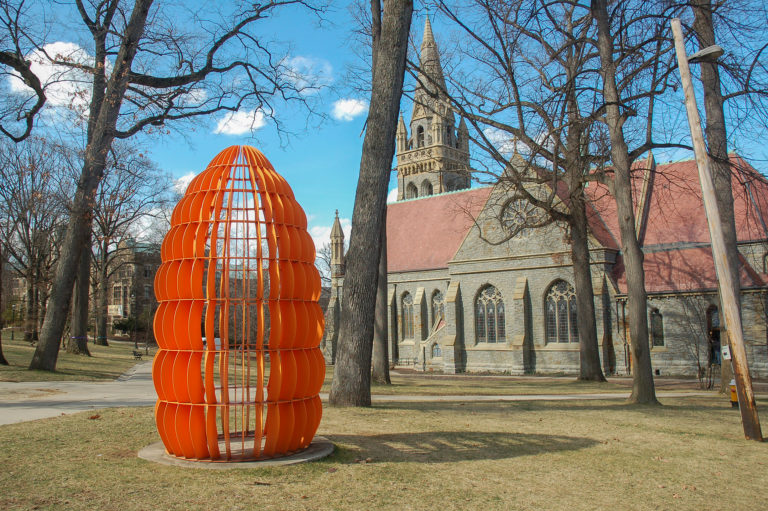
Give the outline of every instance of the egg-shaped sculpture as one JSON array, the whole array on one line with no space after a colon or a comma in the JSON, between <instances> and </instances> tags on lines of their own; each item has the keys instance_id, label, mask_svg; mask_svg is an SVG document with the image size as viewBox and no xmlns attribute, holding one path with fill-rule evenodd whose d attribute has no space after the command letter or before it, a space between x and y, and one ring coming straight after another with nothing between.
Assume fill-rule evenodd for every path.
<instances>
[{"instance_id":1,"label":"egg-shaped sculpture","mask_svg":"<svg viewBox=\"0 0 768 511\"><path fill-rule=\"evenodd\" d=\"M248 146L231 146L220 153L191 181L172 213L170 229L164 239L161 251L162 263L156 275L154 287L159 306L154 317L154 330L159 349L153 361L152 376L158 396L155 412L157 428L168 454L181 458L216 461L248 461L282 456L308 447L318 427L322 412L319 394L325 375L325 362L319 347L325 321L318 303L321 287L319 274L314 265L315 248L307 229L307 218L289 186L260 151Z\"/></svg>"}]
</instances>

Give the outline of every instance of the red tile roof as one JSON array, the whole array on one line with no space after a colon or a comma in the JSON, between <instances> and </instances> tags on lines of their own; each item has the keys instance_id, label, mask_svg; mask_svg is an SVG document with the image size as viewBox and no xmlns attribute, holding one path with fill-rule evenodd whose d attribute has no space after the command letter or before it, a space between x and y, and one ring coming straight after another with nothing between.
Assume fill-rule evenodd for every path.
<instances>
[{"instance_id":1,"label":"red tile roof","mask_svg":"<svg viewBox=\"0 0 768 511\"><path fill-rule=\"evenodd\" d=\"M644 264L647 292L663 292L708 290L716 288L716 279L709 241L709 233L702 201L697 169L694 159L657 165L647 199L643 243L646 252ZM388 268L390 272L413 271L446 268L460 246L473 222L487 201L491 188L487 187L388 204L387 218L388 254ZM768 239L768 181L738 155L732 155L734 204L738 240L755 241ZM620 250L620 238L615 201L604 186L592 182L585 190L591 202L587 213L591 232L603 247ZM742 288L768 285L768 276L757 272L742 258ZM633 199L637 208L646 161L638 161L633 166ZM626 280L620 255L612 273L621 293L626 293Z\"/></svg>"},{"instance_id":2,"label":"red tile roof","mask_svg":"<svg viewBox=\"0 0 768 511\"><path fill-rule=\"evenodd\" d=\"M644 268L646 273L646 287L648 292L658 292L715 289L717 282L711 252L709 230L701 196L701 189L695 159L657 165L648 199L642 244L645 250ZM768 220L768 181L738 155L731 155L730 159L734 169L732 179L737 235L739 241L758 241L768 238L768 230L764 222ZM587 188L603 221L616 239L620 240L615 203L600 185ZM766 281L742 258L742 287L764 286ZM620 260L612 272L622 294L627 291L623 265ZM633 200L637 206L643 173L637 171L633 176ZM634 167L641 168L645 164L639 161ZM708 244L699 248L691 245ZM592 230L596 222L591 222Z\"/></svg>"},{"instance_id":3,"label":"red tile roof","mask_svg":"<svg viewBox=\"0 0 768 511\"><path fill-rule=\"evenodd\" d=\"M453 258L477 216L485 205L491 190L490 186L393 203L387 206L387 262L389 272L398 272L447 268L449 260Z\"/></svg>"},{"instance_id":4,"label":"red tile roof","mask_svg":"<svg viewBox=\"0 0 768 511\"><path fill-rule=\"evenodd\" d=\"M644 259L644 263L646 291L650 293L679 292L707 290L716 289L717 282L711 250L709 246L669 250L646 253ZM765 286L764 277L755 272L747 262L741 257L742 266L740 276L742 288L750 288ZM620 257L613 269L613 276L616 280L620 293L624 294L628 291L623 262Z\"/></svg>"}]
</instances>

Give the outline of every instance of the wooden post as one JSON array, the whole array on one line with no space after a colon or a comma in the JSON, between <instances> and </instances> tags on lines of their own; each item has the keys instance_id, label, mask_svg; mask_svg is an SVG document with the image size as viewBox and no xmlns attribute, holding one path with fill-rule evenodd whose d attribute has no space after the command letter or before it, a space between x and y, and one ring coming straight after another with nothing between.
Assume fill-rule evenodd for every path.
<instances>
[{"instance_id":1,"label":"wooden post","mask_svg":"<svg viewBox=\"0 0 768 511\"><path fill-rule=\"evenodd\" d=\"M703 199L711 238L713 256L732 357L738 398L744 432L747 439L762 441L762 436L744 344L741 319L737 300L740 298L734 295L721 224L718 205L716 201L708 156L701 128L701 123L696 103L682 32L680 20L676 18L670 21L674 37L677 57L685 98L687 114L702 190Z\"/></svg>"}]
</instances>

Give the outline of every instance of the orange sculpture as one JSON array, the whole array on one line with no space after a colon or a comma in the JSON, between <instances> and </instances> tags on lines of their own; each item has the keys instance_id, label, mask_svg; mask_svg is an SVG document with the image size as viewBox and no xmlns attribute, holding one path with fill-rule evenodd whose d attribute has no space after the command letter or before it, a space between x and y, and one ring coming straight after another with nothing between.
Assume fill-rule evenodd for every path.
<instances>
[{"instance_id":1,"label":"orange sculpture","mask_svg":"<svg viewBox=\"0 0 768 511\"><path fill-rule=\"evenodd\" d=\"M168 454L189 459L216 461L243 461L277 457L308 447L318 427L322 412L319 392L325 376L325 363L319 347L325 321L318 303L321 279L314 265L315 249L307 230L307 219L288 185L259 150L248 146L232 146L219 153L202 173L196 176L173 211L170 229L163 242L161 252L162 263L156 275L154 287L159 306L154 319L154 331L159 347L153 362L152 375L158 398L154 413L158 430Z\"/></svg>"}]
</instances>

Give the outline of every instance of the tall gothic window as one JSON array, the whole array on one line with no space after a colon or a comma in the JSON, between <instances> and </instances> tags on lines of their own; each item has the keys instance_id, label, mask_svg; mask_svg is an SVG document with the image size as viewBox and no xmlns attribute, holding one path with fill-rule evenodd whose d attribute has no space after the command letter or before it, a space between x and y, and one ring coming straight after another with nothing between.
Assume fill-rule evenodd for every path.
<instances>
[{"instance_id":1,"label":"tall gothic window","mask_svg":"<svg viewBox=\"0 0 768 511\"><path fill-rule=\"evenodd\" d=\"M405 197L406 199L410 199L417 198L418 196L418 190L415 184L413 183L409 183L406 188L406 192Z\"/></svg>"},{"instance_id":2,"label":"tall gothic window","mask_svg":"<svg viewBox=\"0 0 768 511\"><path fill-rule=\"evenodd\" d=\"M655 347L660 346L664 346L663 317L658 309L653 308L651 312L650 317L651 334L652 346Z\"/></svg>"},{"instance_id":3,"label":"tall gothic window","mask_svg":"<svg viewBox=\"0 0 768 511\"><path fill-rule=\"evenodd\" d=\"M412 296L408 293L405 293L402 297L402 333L404 339L412 339L414 336L414 323L413 300Z\"/></svg>"},{"instance_id":4,"label":"tall gothic window","mask_svg":"<svg viewBox=\"0 0 768 511\"><path fill-rule=\"evenodd\" d=\"M421 186L421 191L420 196L431 196L433 193L433 187L430 181L425 179L422 183Z\"/></svg>"},{"instance_id":5,"label":"tall gothic window","mask_svg":"<svg viewBox=\"0 0 768 511\"><path fill-rule=\"evenodd\" d=\"M477 342L498 343L505 342L505 313L503 299L499 291L493 286L487 286L481 290L476 299L475 305L476 327L476 336Z\"/></svg>"},{"instance_id":6,"label":"tall gothic window","mask_svg":"<svg viewBox=\"0 0 768 511\"><path fill-rule=\"evenodd\" d=\"M546 295L545 304L546 328L546 338L548 343L560 342L558 343L578 342L577 312L575 292L572 286L568 283L562 280L558 280L553 283Z\"/></svg>"},{"instance_id":7,"label":"tall gothic window","mask_svg":"<svg viewBox=\"0 0 768 511\"><path fill-rule=\"evenodd\" d=\"M436 325L440 320L444 320L445 313L444 297L442 291L436 290L432 296L432 326Z\"/></svg>"}]
</instances>

